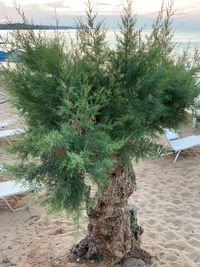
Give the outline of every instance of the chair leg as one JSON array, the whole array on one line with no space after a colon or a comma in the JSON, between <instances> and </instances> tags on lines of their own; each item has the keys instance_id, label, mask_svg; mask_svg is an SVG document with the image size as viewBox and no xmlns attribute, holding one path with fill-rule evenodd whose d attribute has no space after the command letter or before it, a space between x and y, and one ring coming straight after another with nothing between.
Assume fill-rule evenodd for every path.
<instances>
[{"instance_id":1,"label":"chair leg","mask_svg":"<svg viewBox=\"0 0 200 267\"><path fill-rule=\"evenodd\" d=\"M197 154L194 148L192 148L193 151L196 157L197 157Z\"/></svg>"},{"instance_id":2,"label":"chair leg","mask_svg":"<svg viewBox=\"0 0 200 267\"><path fill-rule=\"evenodd\" d=\"M175 163L181 151L182 150L178 151L178 152L173 162L174 163Z\"/></svg>"},{"instance_id":3,"label":"chair leg","mask_svg":"<svg viewBox=\"0 0 200 267\"><path fill-rule=\"evenodd\" d=\"M8 139L10 138L5 137L6 140L9 144L10 146L12 144L10 140Z\"/></svg>"},{"instance_id":4,"label":"chair leg","mask_svg":"<svg viewBox=\"0 0 200 267\"><path fill-rule=\"evenodd\" d=\"M154 140L150 139L146 147L147 149L149 146L153 141Z\"/></svg>"},{"instance_id":5,"label":"chair leg","mask_svg":"<svg viewBox=\"0 0 200 267\"><path fill-rule=\"evenodd\" d=\"M167 145L165 145L160 149L158 148L157 154L160 156L162 156L162 152L163 152Z\"/></svg>"},{"instance_id":6,"label":"chair leg","mask_svg":"<svg viewBox=\"0 0 200 267\"><path fill-rule=\"evenodd\" d=\"M27 207L22 207L14 209L8 202L5 198L0 198L1 199L3 200L10 209L11 211L15 212L16 211L20 211L25 210L29 207L25 206Z\"/></svg>"}]
</instances>

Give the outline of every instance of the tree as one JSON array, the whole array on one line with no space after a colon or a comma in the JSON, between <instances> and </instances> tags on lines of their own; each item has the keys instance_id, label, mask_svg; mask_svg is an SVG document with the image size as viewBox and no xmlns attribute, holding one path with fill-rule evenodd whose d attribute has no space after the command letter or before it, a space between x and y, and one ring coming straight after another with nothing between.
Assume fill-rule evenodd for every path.
<instances>
[{"instance_id":1,"label":"tree","mask_svg":"<svg viewBox=\"0 0 200 267\"><path fill-rule=\"evenodd\" d=\"M54 210L59 211L63 209L75 215L79 214L82 209L86 208L88 219L88 236L71 249L75 257L87 259L103 259L110 266L129 257L137 257L147 261L151 261L151 256L140 248L143 230L137 223L136 209L128 204L128 198L136 188L136 181L132 161L144 157L148 153L147 138L153 136L165 127L175 127L186 118L185 108L189 106L198 93L194 80L194 76L199 69L198 62L190 63L184 57L174 58L173 53L171 25L172 7L162 8L153 25L151 36L141 38L141 31L136 30L136 18L132 16L131 1L127 1L122 18L121 32L117 37L117 49L111 50L107 44L105 38L106 32L103 28L102 23L96 22L96 14L93 14L90 1L88 5L86 26L82 21L77 21L77 40L69 46L57 32L51 39L40 31L38 35L30 27L26 32L16 31L12 39L13 45L25 52L14 68L5 69L4 74L7 87L12 96L13 103L25 118L28 129L19 143L14 146L14 151L18 153L23 162L12 168L16 176L25 178L29 182L44 186L47 192L43 197L43 203L48 205Z\"/></svg>"}]
</instances>

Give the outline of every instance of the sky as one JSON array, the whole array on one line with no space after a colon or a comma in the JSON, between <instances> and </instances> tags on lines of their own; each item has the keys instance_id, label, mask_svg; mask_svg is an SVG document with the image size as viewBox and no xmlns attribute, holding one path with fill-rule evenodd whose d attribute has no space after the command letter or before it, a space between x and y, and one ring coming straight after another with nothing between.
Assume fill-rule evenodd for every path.
<instances>
[{"instance_id":1,"label":"sky","mask_svg":"<svg viewBox=\"0 0 200 267\"><path fill-rule=\"evenodd\" d=\"M56 12L59 18L59 25L66 25L70 26L74 24L73 18L84 14L85 6L85 0L17 0L16 3L21 6L28 18L33 20L35 24L55 24L54 16L56 7ZM193 27L196 30L200 30L200 0L175 0L174 3L175 14L174 19L176 27L185 29ZM123 0L93 0L94 11L97 11L101 18L106 18L105 23L109 27L115 28L124 2ZM133 0L133 10L138 16L140 25L147 25L151 23L152 19L158 11L162 3L162 0ZM14 8L13 0L0 0L0 23L4 22L6 17L15 22L20 21L16 11Z\"/></svg>"}]
</instances>

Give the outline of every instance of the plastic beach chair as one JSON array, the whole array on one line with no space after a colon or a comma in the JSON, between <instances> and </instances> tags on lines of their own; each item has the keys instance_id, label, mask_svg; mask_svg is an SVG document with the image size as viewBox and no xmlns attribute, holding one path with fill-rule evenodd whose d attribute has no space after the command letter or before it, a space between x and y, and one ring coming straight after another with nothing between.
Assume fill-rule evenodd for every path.
<instances>
[{"instance_id":1,"label":"plastic beach chair","mask_svg":"<svg viewBox=\"0 0 200 267\"><path fill-rule=\"evenodd\" d=\"M0 121L0 128L4 128L8 127L9 123L8 125L8 122L4 121Z\"/></svg>"},{"instance_id":2,"label":"plastic beach chair","mask_svg":"<svg viewBox=\"0 0 200 267\"><path fill-rule=\"evenodd\" d=\"M1 92L0 93L0 104L1 104L7 101L7 96Z\"/></svg>"},{"instance_id":3,"label":"plastic beach chair","mask_svg":"<svg viewBox=\"0 0 200 267\"><path fill-rule=\"evenodd\" d=\"M180 137L179 133L172 129L165 128L164 131L165 134L168 140L172 140L180 138Z\"/></svg>"},{"instance_id":4,"label":"plastic beach chair","mask_svg":"<svg viewBox=\"0 0 200 267\"><path fill-rule=\"evenodd\" d=\"M167 143L168 143L170 139L171 140L179 139L180 137L179 132L181 131L177 132L173 129L164 128L163 130L168 142L158 151L158 154L161 156L168 154L171 154L171 152L165 153L163 155L163 151L165 151L165 150L168 145Z\"/></svg>"},{"instance_id":5,"label":"plastic beach chair","mask_svg":"<svg viewBox=\"0 0 200 267\"><path fill-rule=\"evenodd\" d=\"M9 139L9 137L25 132L25 130L19 128L17 129L4 130L0 131L0 138L3 138L7 140L9 144L10 143L11 143Z\"/></svg>"},{"instance_id":6,"label":"plastic beach chair","mask_svg":"<svg viewBox=\"0 0 200 267\"><path fill-rule=\"evenodd\" d=\"M22 194L27 192L29 189L28 187L21 183L17 183L13 181L7 181L5 182L1 182L0 185L0 200L3 200L10 209L12 211L18 211L26 209L28 207L24 207L16 208L16 209L11 206L6 199L6 198Z\"/></svg>"},{"instance_id":7,"label":"plastic beach chair","mask_svg":"<svg viewBox=\"0 0 200 267\"><path fill-rule=\"evenodd\" d=\"M174 159L173 163L175 163L178 158L180 154L183 150L192 149L196 156L197 156L195 149L196 146L200 146L200 135L194 135L190 136L173 140L169 140L168 138L168 142L173 151L176 153L175 159Z\"/></svg>"}]
</instances>

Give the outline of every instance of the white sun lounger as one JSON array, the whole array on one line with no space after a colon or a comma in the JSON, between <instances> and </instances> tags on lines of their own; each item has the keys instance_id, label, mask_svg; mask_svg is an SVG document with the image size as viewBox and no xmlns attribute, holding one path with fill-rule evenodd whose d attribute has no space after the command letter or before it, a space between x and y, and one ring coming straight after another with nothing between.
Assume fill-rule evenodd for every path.
<instances>
[{"instance_id":1,"label":"white sun lounger","mask_svg":"<svg viewBox=\"0 0 200 267\"><path fill-rule=\"evenodd\" d=\"M166 128L163 129L165 135L167 139L167 143L158 151L158 155L161 156L168 154L171 154L171 152L169 153L164 153L163 155L163 152L166 148L168 146L169 140L174 140L180 138L179 133L172 129Z\"/></svg>"},{"instance_id":2,"label":"white sun lounger","mask_svg":"<svg viewBox=\"0 0 200 267\"><path fill-rule=\"evenodd\" d=\"M29 189L28 187L21 183L17 183L13 181L7 181L5 182L1 182L0 185L0 200L3 200L10 209L12 211L18 211L26 209L26 207L22 207L14 209L8 202L6 199L6 198L22 194L27 192Z\"/></svg>"},{"instance_id":3,"label":"white sun lounger","mask_svg":"<svg viewBox=\"0 0 200 267\"><path fill-rule=\"evenodd\" d=\"M177 159L181 152L182 151L188 149L192 149L194 152L196 156L197 156L196 152L194 148L197 146L200 146L200 135L192 135L187 137L174 140L168 140L169 143L171 147L176 154L176 156L173 163L175 163Z\"/></svg>"},{"instance_id":4,"label":"white sun lounger","mask_svg":"<svg viewBox=\"0 0 200 267\"><path fill-rule=\"evenodd\" d=\"M25 132L25 130L18 128L16 129L4 130L0 131L0 138L4 138L9 142L7 143L11 143L9 139L9 137Z\"/></svg>"},{"instance_id":5,"label":"white sun lounger","mask_svg":"<svg viewBox=\"0 0 200 267\"><path fill-rule=\"evenodd\" d=\"M175 131L175 130L166 128L165 127L164 132L168 140L172 140L180 138L179 134Z\"/></svg>"},{"instance_id":6,"label":"white sun lounger","mask_svg":"<svg viewBox=\"0 0 200 267\"><path fill-rule=\"evenodd\" d=\"M0 121L0 128L4 128L8 127L9 123L8 125L8 122L4 121Z\"/></svg>"}]
</instances>

